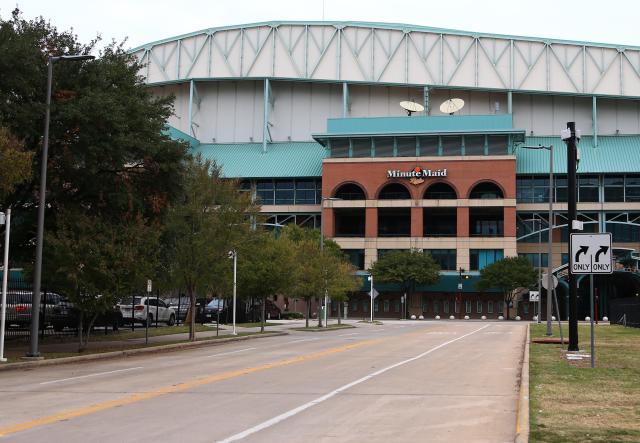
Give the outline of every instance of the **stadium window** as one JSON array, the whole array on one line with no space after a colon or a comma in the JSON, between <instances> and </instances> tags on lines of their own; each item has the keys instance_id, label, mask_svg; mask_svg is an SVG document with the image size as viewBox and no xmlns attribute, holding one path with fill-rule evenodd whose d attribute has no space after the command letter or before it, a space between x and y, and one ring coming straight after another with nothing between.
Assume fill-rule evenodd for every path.
<instances>
[{"instance_id":1,"label":"stadium window","mask_svg":"<svg viewBox=\"0 0 640 443\"><path fill-rule=\"evenodd\" d=\"M528 315L529 309L529 304L525 302L524 304L523 302L523 313L524 315Z\"/></svg>"},{"instance_id":2,"label":"stadium window","mask_svg":"<svg viewBox=\"0 0 640 443\"><path fill-rule=\"evenodd\" d=\"M275 185L275 204L280 205L290 205L294 203L294 199L295 189L293 180L276 180Z\"/></svg>"},{"instance_id":3,"label":"stadium window","mask_svg":"<svg viewBox=\"0 0 640 443\"><path fill-rule=\"evenodd\" d=\"M567 180L566 176L554 176L555 198L555 202L567 202L568 194L568 187Z\"/></svg>"},{"instance_id":4,"label":"stadium window","mask_svg":"<svg viewBox=\"0 0 640 443\"><path fill-rule=\"evenodd\" d=\"M365 256L364 249L344 249L343 252L348 258L351 264L359 270L364 270L364 264Z\"/></svg>"},{"instance_id":5,"label":"stadium window","mask_svg":"<svg viewBox=\"0 0 640 443\"><path fill-rule=\"evenodd\" d=\"M355 312L358 310L358 301L356 300L352 300L351 303L351 309L354 313Z\"/></svg>"},{"instance_id":6,"label":"stadium window","mask_svg":"<svg viewBox=\"0 0 640 443\"><path fill-rule=\"evenodd\" d=\"M449 302L448 300L444 300L443 303L443 312L446 314L450 313L449 312Z\"/></svg>"},{"instance_id":7,"label":"stadium window","mask_svg":"<svg viewBox=\"0 0 640 443\"><path fill-rule=\"evenodd\" d=\"M509 145L508 136L504 135L488 135L488 155L504 155L508 154L508 147Z\"/></svg>"},{"instance_id":8,"label":"stadium window","mask_svg":"<svg viewBox=\"0 0 640 443\"><path fill-rule=\"evenodd\" d=\"M502 259L504 255L504 251L500 249L470 249L470 270L478 271L493 263Z\"/></svg>"},{"instance_id":9,"label":"stadium window","mask_svg":"<svg viewBox=\"0 0 640 443\"><path fill-rule=\"evenodd\" d=\"M456 270L456 249L434 249L430 250L425 250L425 252L429 253L438 264L442 270Z\"/></svg>"},{"instance_id":10,"label":"stadium window","mask_svg":"<svg viewBox=\"0 0 640 443\"><path fill-rule=\"evenodd\" d=\"M400 300L395 300L394 305L394 309L396 313L399 313L400 311Z\"/></svg>"},{"instance_id":11,"label":"stadium window","mask_svg":"<svg viewBox=\"0 0 640 443\"><path fill-rule=\"evenodd\" d=\"M480 300L477 301L476 311L478 314L482 314L483 310L483 302Z\"/></svg>"},{"instance_id":12,"label":"stadium window","mask_svg":"<svg viewBox=\"0 0 640 443\"><path fill-rule=\"evenodd\" d=\"M375 300L374 303L374 312L378 312L379 310L379 304L377 300Z\"/></svg>"},{"instance_id":13,"label":"stadium window","mask_svg":"<svg viewBox=\"0 0 640 443\"><path fill-rule=\"evenodd\" d=\"M465 155L469 156L472 155L478 156L480 155L484 155L485 147L485 135L468 135L464 136L465 146Z\"/></svg>"},{"instance_id":14,"label":"stadium window","mask_svg":"<svg viewBox=\"0 0 640 443\"><path fill-rule=\"evenodd\" d=\"M518 256L521 257L525 257L530 262L532 266L537 267L548 267L548 253L542 253L541 254L535 253L519 253ZM542 262L540 265L540 261Z\"/></svg>"},{"instance_id":15,"label":"stadium window","mask_svg":"<svg viewBox=\"0 0 640 443\"><path fill-rule=\"evenodd\" d=\"M471 300L465 300L465 312L466 314L470 314L472 311L472 304Z\"/></svg>"},{"instance_id":16,"label":"stadium window","mask_svg":"<svg viewBox=\"0 0 640 443\"><path fill-rule=\"evenodd\" d=\"M369 312L370 301L368 300L362 300L362 312L367 313Z\"/></svg>"},{"instance_id":17,"label":"stadium window","mask_svg":"<svg viewBox=\"0 0 640 443\"><path fill-rule=\"evenodd\" d=\"M625 178L625 202L640 202L640 175L626 175Z\"/></svg>"},{"instance_id":18,"label":"stadium window","mask_svg":"<svg viewBox=\"0 0 640 443\"><path fill-rule=\"evenodd\" d=\"M493 301L489 300L487 304L487 313L492 314L493 312Z\"/></svg>"},{"instance_id":19,"label":"stadium window","mask_svg":"<svg viewBox=\"0 0 640 443\"><path fill-rule=\"evenodd\" d=\"M383 301L383 311L386 313L388 313L390 309L390 304L388 299Z\"/></svg>"},{"instance_id":20,"label":"stadium window","mask_svg":"<svg viewBox=\"0 0 640 443\"><path fill-rule=\"evenodd\" d=\"M375 157L393 157L394 153L394 137L380 137L374 138L375 150Z\"/></svg>"},{"instance_id":21,"label":"stadium window","mask_svg":"<svg viewBox=\"0 0 640 443\"><path fill-rule=\"evenodd\" d=\"M316 204L316 180L312 179L295 179L295 204Z\"/></svg>"},{"instance_id":22,"label":"stadium window","mask_svg":"<svg viewBox=\"0 0 640 443\"><path fill-rule=\"evenodd\" d=\"M371 138L355 138L351 140L352 146L352 157L371 157Z\"/></svg>"},{"instance_id":23,"label":"stadium window","mask_svg":"<svg viewBox=\"0 0 640 443\"><path fill-rule=\"evenodd\" d=\"M599 202L599 197L598 176L584 176L580 175L582 176L578 176L578 202Z\"/></svg>"},{"instance_id":24,"label":"stadium window","mask_svg":"<svg viewBox=\"0 0 640 443\"><path fill-rule=\"evenodd\" d=\"M619 175L615 176L605 176L603 180L604 190L604 202L623 202L625 199L624 193L625 189L625 183L623 175Z\"/></svg>"},{"instance_id":25,"label":"stadium window","mask_svg":"<svg viewBox=\"0 0 640 443\"><path fill-rule=\"evenodd\" d=\"M349 157L349 147L350 143L348 139L332 139L330 142L330 149L331 157L336 158L342 158Z\"/></svg>"},{"instance_id":26,"label":"stadium window","mask_svg":"<svg viewBox=\"0 0 640 443\"><path fill-rule=\"evenodd\" d=\"M399 137L396 139L397 149L397 157L416 157L416 137Z\"/></svg>"},{"instance_id":27,"label":"stadium window","mask_svg":"<svg viewBox=\"0 0 640 443\"><path fill-rule=\"evenodd\" d=\"M439 304L438 300L434 300L433 303L433 313L435 314L439 314Z\"/></svg>"},{"instance_id":28,"label":"stadium window","mask_svg":"<svg viewBox=\"0 0 640 443\"><path fill-rule=\"evenodd\" d=\"M256 183L256 193L257 197L263 205L274 205L274 184L273 180L258 180Z\"/></svg>"},{"instance_id":29,"label":"stadium window","mask_svg":"<svg viewBox=\"0 0 640 443\"><path fill-rule=\"evenodd\" d=\"M426 136L424 137L419 137L420 152L420 156L439 156L439 138L436 136Z\"/></svg>"}]
</instances>

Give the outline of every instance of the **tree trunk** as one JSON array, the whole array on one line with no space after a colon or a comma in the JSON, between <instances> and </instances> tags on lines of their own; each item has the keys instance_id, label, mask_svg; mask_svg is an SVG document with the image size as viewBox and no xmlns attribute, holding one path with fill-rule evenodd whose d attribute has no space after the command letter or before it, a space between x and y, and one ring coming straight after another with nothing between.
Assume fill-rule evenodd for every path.
<instances>
[{"instance_id":1,"label":"tree trunk","mask_svg":"<svg viewBox=\"0 0 640 443\"><path fill-rule=\"evenodd\" d=\"M308 328L309 328L309 324L310 308L310 299L307 299L306 302L306 318L305 327Z\"/></svg>"},{"instance_id":2,"label":"tree trunk","mask_svg":"<svg viewBox=\"0 0 640 443\"><path fill-rule=\"evenodd\" d=\"M265 323L266 303L266 296L264 296L262 297L261 316L261 333L264 332Z\"/></svg>"},{"instance_id":3,"label":"tree trunk","mask_svg":"<svg viewBox=\"0 0 640 443\"><path fill-rule=\"evenodd\" d=\"M83 328L84 330L84 314L81 310L79 317L78 331L79 335L79 345L78 352L82 352L85 350L84 337Z\"/></svg>"},{"instance_id":4,"label":"tree trunk","mask_svg":"<svg viewBox=\"0 0 640 443\"><path fill-rule=\"evenodd\" d=\"M505 302L506 314L506 320L509 320L510 318L510 313L509 300L508 296L505 296L504 298Z\"/></svg>"},{"instance_id":5,"label":"tree trunk","mask_svg":"<svg viewBox=\"0 0 640 443\"><path fill-rule=\"evenodd\" d=\"M322 327L322 316L320 310L320 309L322 305L322 297L321 299L320 297L317 311L318 319L318 327Z\"/></svg>"},{"instance_id":6,"label":"tree trunk","mask_svg":"<svg viewBox=\"0 0 640 443\"><path fill-rule=\"evenodd\" d=\"M188 315L190 314L189 322L189 341L196 341L195 329L196 331L196 297L194 292L192 288L189 288L188 290L190 302L189 312Z\"/></svg>"},{"instance_id":7,"label":"tree trunk","mask_svg":"<svg viewBox=\"0 0 640 443\"><path fill-rule=\"evenodd\" d=\"M342 309L342 301L338 301L338 307L337 311L338 317L338 325L341 325L341 319L342 313L341 315Z\"/></svg>"}]
</instances>

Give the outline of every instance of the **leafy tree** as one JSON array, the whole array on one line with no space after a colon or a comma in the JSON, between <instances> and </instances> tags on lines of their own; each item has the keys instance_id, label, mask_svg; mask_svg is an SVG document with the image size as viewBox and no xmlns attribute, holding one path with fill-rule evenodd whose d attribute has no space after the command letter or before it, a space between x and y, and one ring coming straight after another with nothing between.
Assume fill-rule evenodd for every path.
<instances>
[{"instance_id":1,"label":"leafy tree","mask_svg":"<svg viewBox=\"0 0 640 443\"><path fill-rule=\"evenodd\" d=\"M138 74L141 64L120 45L113 43L100 52L96 60L88 62L60 62L55 64L52 94L48 173L46 231L57 231L58 214L76 211L114 223L141 217L149 223L161 218L172 200L179 195L187 147L184 143L172 140L161 132L172 112L172 97L155 98ZM0 76L0 126L6 127L15 138L22 141L26 152L32 154L40 152L45 111L48 56L88 54L94 51L97 40L82 44L72 32L60 31L44 19L25 20L17 8L9 18L0 18L0 72L12 74ZM25 210L16 212L15 241L23 247L17 248L15 258L24 262L31 261L40 173L34 173L28 182L16 188L4 198L6 203ZM33 171L40 171L40 156L36 155L32 165Z\"/></svg>"},{"instance_id":2,"label":"leafy tree","mask_svg":"<svg viewBox=\"0 0 640 443\"><path fill-rule=\"evenodd\" d=\"M0 127L0 207L5 197L12 193L18 184L28 181L31 176L31 164L33 156L31 152L25 152L23 144L15 137L10 134L7 128Z\"/></svg>"},{"instance_id":3,"label":"leafy tree","mask_svg":"<svg viewBox=\"0 0 640 443\"><path fill-rule=\"evenodd\" d=\"M537 273L535 269L525 257L506 257L487 266L480 271L480 278L476 285L479 290L486 290L492 288L498 289L502 292L504 301L506 306L506 315L509 320L509 305L515 298L518 289L532 286L537 281Z\"/></svg>"},{"instance_id":4,"label":"leafy tree","mask_svg":"<svg viewBox=\"0 0 640 443\"><path fill-rule=\"evenodd\" d=\"M228 251L243 241L250 229L249 217L257 211L258 207L251 202L250 196L239 191L236 182L222 178L220 169L215 163L204 160L199 156L187 163L185 178L185 191L178 201L170 206L166 233L165 270L174 286L185 288L190 300L190 340L195 340L195 311L197 294L204 295L220 288L218 281L222 278L219 274L213 273L213 269L226 269L228 261Z\"/></svg>"},{"instance_id":5,"label":"leafy tree","mask_svg":"<svg viewBox=\"0 0 640 443\"><path fill-rule=\"evenodd\" d=\"M271 232L259 229L253 231L241 248L239 253L238 268L238 280L239 292L245 298L256 296L261 300L261 333L264 330L266 298L286 293L290 290L293 283L293 275L291 271L294 267L293 243L285 237L276 238Z\"/></svg>"},{"instance_id":6,"label":"leafy tree","mask_svg":"<svg viewBox=\"0 0 640 443\"><path fill-rule=\"evenodd\" d=\"M355 273L356 269L344 256L338 257L334 255L325 255L324 258L326 273L326 278L327 292L331 300L337 302L338 306L337 314L338 316L338 324L341 324L342 310L343 303L348 300L349 294L355 292L359 289L361 284L360 280Z\"/></svg>"},{"instance_id":7,"label":"leafy tree","mask_svg":"<svg viewBox=\"0 0 640 443\"><path fill-rule=\"evenodd\" d=\"M283 231L283 237L290 239L295 244L295 280L292 290L293 297L304 299L307 307L306 318L306 327L309 327L310 309L311 301L315 298L324 297L325 287L331 299L344 300L347 293L357 287L355 281L354 273L337 243L330 239L324 239L323 251L320 247L320 233L316 230L306 229L295 226L287 226Z\"/></svg>"},{"instance_id":8,"label":"leafy tree","mask_svg":"<svg viewBox=\"0 0 640 443\"><path fill-rule=\"evenodd\" d=\"M124 223L110 223L98 217L75 211L60 214L57 230L48 232L46 238L48 246L45 251L45 283L56 288L70 299L78 316L79 346L81 351L87 347L90 333L97 316L112 309L117 300L133 293L142 291L147 278L152 277L157 254L158 230L146 224L144 219L137 219Z\"/></svg>"},{"instance_id":9,"label":"leafy tree","mask_svg":"<svg viewBox=\"0 0 640 443\"><path fill-rule=\"evenodd\" d=\"M430 255L417 250L407 250L391 251L380 258L374 263L370 270L377 282L384 283L398 284L404 295L405 305L407 302L407 295L411 296L417 285L428 285L435 284L440 278L439 272L440 268Z\"/></svg>"}]
</instances>

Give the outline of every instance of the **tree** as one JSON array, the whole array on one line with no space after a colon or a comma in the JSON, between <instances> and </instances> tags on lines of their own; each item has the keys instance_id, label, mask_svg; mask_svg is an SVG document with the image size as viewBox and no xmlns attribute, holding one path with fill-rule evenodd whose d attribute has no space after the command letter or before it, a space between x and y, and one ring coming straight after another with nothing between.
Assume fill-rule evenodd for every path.
<instances>
[{"instance_id":1,"label":"tree","mask_svg":"<svg viewBox=\"0 0 640 443\"><path fill-rule=\"evenodd\" d=\"M323 249L320 248L320 233L316 230L306 229L295 226L287 226L283 231L282 236L291 240L295 247L295 281L291 291L295 297L305 299L307 308L306 316L306 327L309 327L310 309L312 298L324 297L325 288L332 299L343 301L347 297L347 293L356 290L358 286L355 271L348 262L337 243L330 239L324 239Z\"/></svg>"},{"instance_id":2,"label":"tree","mask_svg":"<svg viewBox=\"0 0 640 443\"><path fill-rule=\"evenodd\" d=\"M291 288L293 281L294 256L291 241L285 237L276 238L271 232L256 228L251 234L243 245L239 253L242 259L238 261L238 280L239 290L244 298L256 296L261 300L261 332L264 332L266 298L287 293Z\"/></svg>"},{"instance_id":3,"label":"tree","mask_svg":"<svg viewBox=\"0 0 640 443\"><path fill-rule=\"evenodd\" d=\"M518 289L532 286L537 281L537 271L525 257L506 257L487 266L480 271L480 278L477 283L478 290L486 290L492 288L499 289L503 295L503 299L505 303L507 320L509 319L509 304L514 301Z\"/></svg>"},{"instance_id":4,"label":"tree","mask_svg":"<svg viewBox=\"0 0 640 443\"><path fill-rule=\"evenodd\" d=\"M166 246L164 267L174 286L185 288L190 301L189 339L195 341L195 320L196 298L198 294L202 295L212 292L217 286L216 280L223 278L220 274L214 274L213 270L227 267L228 251L243 242L243 238L248 235L250 228L249 218L258 211L258 207L251 202L250 196L239 191L237 181L223 179L220 169L215 163L205 160L199 156L187 162L184 180L185 191L178 201L169 208L165 240Z\"/></svg>"},{"instance_id":5,"label":"tree","mask_svg":"<svg viewBox=\"0 0 640 443\"><path fill-rule=\"evenodd\" d=\"M325 255L324 258L325 263L327 292L330 299L338 303L338 308L337 312L338 318L338 324L341 324L342 308L343 303L348 300L348 295L358 290L361 285L361 280L355 275L356 270L354 266L347 260L345 256L337 257L334 255Z\"/></svg>"},{"instance_id":6,"label":"tree","mask_svg":"<svg viewBox=\"0 0 640 443\"><path fill-rule=\"evenodd\" d=\"M75 210L111 223L142 217L149 224L162 218L168 206L179 194L187 145L162 134L167 119L173 112L172 97L155 98L138 74L141 64L120 45L113 43L101 51L95 61L55 63L52 94L48 171L46 231L57 231L58 215ZM59 31L43 18L27 21L16 8L8 19L0 18L0 72L12 74L0 76L0 126L4 127L23 144L25 152L32 154L40 152L42 140L46 98L47 64L49 56L88 54L94 51L97 40L82 44L72 32ZM25 263L31 262L35 234L37 201L40 175L38 171L23 185L14 188L3 200L15 208L16 223L13 232L16 243L14 258ZM36 155L32 164L32 171L40 170L40 157Z\"/></svg>"},{"instance_id":7,"label":"tree","mask_svg":"<svg viewBox=\"0 0 640 443\"><path fill-rule=\"evenodd\" d=\"M152 276L157 258L158 229L150 226L142 219L135 219L125 223L109 223L99 217L76 211L60 214L57 230L48 232L46 237L47 247L45 251L45 284L60 291L70 299L78 315L79 347L81 351L87 347L92 327L98 315L112 309L117 300L136 292L140 292L144 286L146 279Z\"/></svg>"},{"instance_id":8,"label":"tree","mask_svg":"<svg viewBox=\"0 0 640 443\"><path fill-rule=\"evenodd\" d=\"M10 134L7 128L0 127L0 208L4 199L9 195L14 192L16 186L31 179L31 164L33 156L31 152L25 152L23 144L15 137Z\"/></svg>"},{"instance_id":9,"label":"tree","mask_svg":"<svg viewBox=\"0 0 640 443\"><path fill-rule=\"evenodd\" d=\"M408 298L414 292L417 285L428 285L435 284L440 278L439 272L440 268L430 255L417 250L404 250L392 251L386 254L375 262L370 270L377 282L384 283L398 284L404 295L405 305L406 307Z\"/></svg>"}]
</instances>

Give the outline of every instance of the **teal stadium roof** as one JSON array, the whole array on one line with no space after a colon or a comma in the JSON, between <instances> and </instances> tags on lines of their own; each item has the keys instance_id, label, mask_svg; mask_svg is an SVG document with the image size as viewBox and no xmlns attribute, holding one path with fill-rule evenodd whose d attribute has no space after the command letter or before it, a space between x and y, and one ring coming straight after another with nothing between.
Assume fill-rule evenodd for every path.
<instances>
[{"instance_id":1,"label":"teal stadium roof","mask_svg":"<svg viewBox=\"0 0 640 443\"><path fill-rule=\"evenodd\" d=\"M595 148L593 136L583 136L578 146L580 151L580 160L577 173L581 174L592 173L623 173L640 172L640 136L598 136L598 142ZM549 170L549 154L547 150L536 150L516 148L517 161L516 166L518 174L547 174ZM567 159L566 146L560 137L526 137L524 146L554 145L554 173L567 173Z\"/></svg>"},{"instance_id":2,"label":"teal stadium roof","mask_svg":"<svg viewBox=\"0 0 640 443\"><path fill-rule=\"evenodd\" d=\"M193 149L193 154L201 154L204 159L212 160L222 167L223 176L231 178L276 178L299 177L320 177L322 173L322 160L328 156L328 150L316 142L288 142L286 143L273 143L267 144L267 151L263 152L262 143L218 144L201 144Z\"/></svg>"},{"instance_id":3,"label":"teal stadium roof","mask_svg":"<svg viewBox=\"0 0 640 443\"><path fill-rule=\"evenodd\" d=\"M172 127L168 127L166 133L173 138L184 140L190 144L193 154L201 154L203 158L214 161L223 168L223 176L231 178L276 178L299 177L320 177L322 173L322 160L330 155L328 150L317 142L287 142L267 144L267 152L263 152L261 143L202 144L196 139ZM613 173L639 173L640 157L640 135L632 136L599 136L596 148L593 136L583 136L579 144L581 157L578 170L578 174ZM566 147L560 137L541 137L531 136L525 138L525 143L516 145L516 174L547 174L549 170L549 154L547 150L525 149L521 146L554 146L554 173L566 173ZM334 131L342 130L342 127L334 127Z\"/></svg>"}]
</instances>

